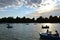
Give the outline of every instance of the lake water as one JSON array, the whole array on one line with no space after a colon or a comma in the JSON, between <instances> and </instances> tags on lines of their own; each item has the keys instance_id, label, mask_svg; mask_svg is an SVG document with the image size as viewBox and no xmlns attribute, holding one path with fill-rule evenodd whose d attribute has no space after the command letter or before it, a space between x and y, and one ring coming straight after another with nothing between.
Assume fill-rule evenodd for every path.
<instances>
[{"instance_id":1,"label":"lake water","mask_svg":"<svg viewBox=\"0 0 60 40\"><path fill-rule=\"evenodd\" d=\"M27 23L21 24L23 23L17 23L19 24L13 23L15 24L11 24L9 25L14 27L13 28L9 28L8 30L7 25L8 24L0 24L0 40L40 40L39 37L40 39L39 33L47 32L46 31L46 29L42 29L42 25L45 25L43 26L47 25L51 28L48 29L54 33L55 28L57 31L58 29L59 35L60 33L60 24L56 23L58 24L52 23L35 23L37 24L32 23L26 24Z\"/></svg>"}]
</instances>

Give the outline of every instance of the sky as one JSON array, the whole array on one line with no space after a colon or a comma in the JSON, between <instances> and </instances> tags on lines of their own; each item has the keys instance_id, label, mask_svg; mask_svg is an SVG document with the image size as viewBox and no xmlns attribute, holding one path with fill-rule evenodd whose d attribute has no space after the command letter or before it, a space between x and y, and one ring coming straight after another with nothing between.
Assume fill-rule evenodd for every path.
<instances>
[{"instance_id":1,"label":"sky","mask_svg":"<svg viewBox=\"0 0 60 40\"><path fill-rule=\"evenodd\" d=\"M0 18L5 17L11 17L9 16L14 17L20 16L18 17L25 17L23 16L31 18L36 17L34 18L41 16L45 17L48 16L52 15L55 16L60 16L60 0L0 0Z\"/></svg>"}]
</instances>

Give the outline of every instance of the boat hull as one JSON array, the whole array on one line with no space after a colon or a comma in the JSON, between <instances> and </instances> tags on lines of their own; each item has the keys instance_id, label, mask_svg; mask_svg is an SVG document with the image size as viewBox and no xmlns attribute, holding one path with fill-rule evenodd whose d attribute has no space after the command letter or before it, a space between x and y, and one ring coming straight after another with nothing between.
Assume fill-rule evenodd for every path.
<instances>
[{"instance_id":1,"label":"boat hull","mask_svg":"<svg viewBox=\"0 0 60 40\"><path fill-rule=\"evenodd\" d=\"M60 40L60 37L56 36L56 37L49 36L40 34L40 38L42 39L53 40Z\"/></svg>"},{"instance_id":2,"label":"boat hull","mask_svg":"<svg viewBox=\"0 0 60 40\"><path fill-rule=\"evenodd\" d=\"M7 28L14 28L12 26L8 26Z\"/></svg>"}]
</instances>

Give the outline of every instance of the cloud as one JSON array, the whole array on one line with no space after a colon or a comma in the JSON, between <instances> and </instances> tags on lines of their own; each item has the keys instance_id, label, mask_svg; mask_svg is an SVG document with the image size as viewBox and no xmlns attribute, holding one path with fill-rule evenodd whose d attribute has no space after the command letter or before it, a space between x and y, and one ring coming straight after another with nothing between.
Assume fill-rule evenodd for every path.
<instances>
[{"instance_id":1,"label":"cloud","mask_svg":"<svg viewBox=\"0 0 60 40\"><path fill-rule=\"evenodd\" d=\"M54 10L47 12L43 12L39 11L41 12L37 11L28 15L27 16L27 17L32 18L34 17L37 18L40 16L47 17L51 15L56 16L60 16L60 6L56 6Z\"/></svg>"},{"instance_id":2,"label":"cloud","mask_svg":"<svg viewBox=\"0 0 60 40\"><path fill-rule=\"evenodd\" d=\"M42 1L43 0L25 0L25 5L29 7L40 7L40 5Z\"/></svg>"},{"instance_id":3,"label":"cloud","mask_svg":"<svg viewBox=\"0 0 60 40\"><path fill-rule=\"evenodd\" d=\"M10 7L18 7L22 5L22 0L0 0L0 9Z\"/></svg>"},{"instance_id":4,"label":"cloud","mask_svg":"<svg viewBox=\"0 0 60 40\"><path fill-rule=\"evenodd\" d=\"M57 5L60 5L60 0L57 0Z\"/></svg>"},{"instance_id":5,"label":"cloud","mask_svg":"<svg viewBox=\"0 0 60 40\"><path fill-rule=\"evenodd\" d=\"M0 0L0 9L11 7L16 8L21 7L23 5L27 7L37 7L41 5L39 4L43 1L41 0Z\"/></svg>"},{"instance_id":6,"label":"cloud","mask_svg":"<svg viewBox=\"0 0 60 40\"><path fill-rule=\"evenodd\" d=\"M24 5L24 6L32 8L33 6L34 8L39 7L37 8L41 7L41 4L44 4L45 1L48 1L46 0L0 0L0 9L5 8L11 7L16 8L20 7ZM60 0L58 0L58 1L59 1Z\"/></svg>"}]
</instances>

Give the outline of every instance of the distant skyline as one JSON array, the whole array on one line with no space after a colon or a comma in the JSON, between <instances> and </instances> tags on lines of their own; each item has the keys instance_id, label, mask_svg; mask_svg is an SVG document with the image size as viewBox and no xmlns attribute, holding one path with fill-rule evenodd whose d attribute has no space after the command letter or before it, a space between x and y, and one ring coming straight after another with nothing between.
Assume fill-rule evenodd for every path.
<instances>
[{"instance_id":1,"label":"distant skyline","mask_svg":"<svg viewBox=\"0 0 60 40\"><path fill-rule=\"evenodd\" d=\"M8 16L14 17L18 17L16 16L23 17L23 16L30 17L35 17L42 16L46 17L44 16L54 15L59 16L60 14L60 0L0 0L0 18L3 17L10 17Z\"/></svg>"}]
</instances>

